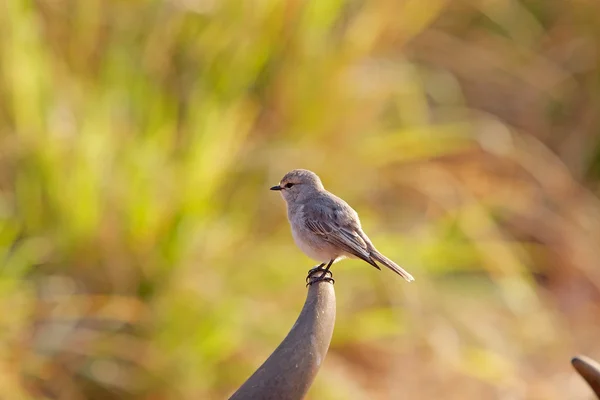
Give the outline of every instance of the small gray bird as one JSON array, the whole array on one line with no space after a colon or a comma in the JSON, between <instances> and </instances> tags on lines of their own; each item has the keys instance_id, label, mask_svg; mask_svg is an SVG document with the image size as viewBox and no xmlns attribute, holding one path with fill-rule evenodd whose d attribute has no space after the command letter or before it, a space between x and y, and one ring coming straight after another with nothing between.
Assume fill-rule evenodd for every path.
<instances>
[{"instance_id":1,"label":"small gray bird","mask_svg":"<svg viewBox=\"0 0 600 400\"><path fill-rule=\"evenodd\" d=\"M288 218L290 223L293 237L296 244L304 253L321 264L315 268L324 271L318 279L323 280L333 263L347 257L361 259L376 268L380 269L376 261L386 266L409 282L415 280L410 274L378 251L363 231L357 212L348 205L345 201L329 192L324 187L319 177L311 171L302 169L296 169L287 173L281 180L279 184L269 188L280 192L287 205Z\"/></svg>"}]
</instances>

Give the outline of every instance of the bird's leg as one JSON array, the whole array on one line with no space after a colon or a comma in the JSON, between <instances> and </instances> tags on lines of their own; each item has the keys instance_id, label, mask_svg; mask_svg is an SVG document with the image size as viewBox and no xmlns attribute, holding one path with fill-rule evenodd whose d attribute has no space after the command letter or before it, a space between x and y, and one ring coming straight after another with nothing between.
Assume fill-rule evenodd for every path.
<instances>
[{"instance_id":1,"label":"bird's leg","mask_svg":"<svg viewBox=\"0 0 600 400\"><path fill-rule=\"evenodd\" d=\"M334 279L332 277L332 273L328 270L332 264L334 260L330 260L326 268L322 268L325 264L325 262L313 268L308 271L308 275L306 279L307 283L307 286L312 285L312 284L320 281L324 281L328 282L335 283ZM322 271L322 274L317 277L312 278L312 273ZM329 274L329 276L325 275Z\"/></svg>"},{"instance_id":2,"label":"bird's leg","mask_svg":"<svg viewBox=\"0 0 600 400\"><path fill-rule=\"evenodd\" d=\"M309 270L308 271L308 275L310 275L315 272L318 271L322 271L325 269L323 268L326 264L327 263L322 263L314 267Z\"/></svg>"},{"instance_id":3,"label":"bird's leg","mask_svg":"<svg viewBox=\"0 0 600 400\"><path fill-rule=\"evenodd\" d=\"M334 261L334 259L331 259L327 265L323 272L319 278L319 279L323 279L327 273L329 273L331 274L329 270Z\"/></svg>"}]
</instances>

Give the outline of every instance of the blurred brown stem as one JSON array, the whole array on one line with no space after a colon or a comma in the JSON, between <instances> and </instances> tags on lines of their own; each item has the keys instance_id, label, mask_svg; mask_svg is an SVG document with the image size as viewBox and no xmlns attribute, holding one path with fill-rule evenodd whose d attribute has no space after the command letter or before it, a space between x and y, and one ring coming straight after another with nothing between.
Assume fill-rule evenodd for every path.
<instances>
[{"instance_id":1,"label":"blurred brown stem","mask_svg":"<svg viewBox=\"0 0 600 400\"><path fill-rule=\"evenodd\" d=\"M596 362L588 357L582 356L578 356L573 358L571 362L573 366L581 376L582 376L592 389L598 398L600 399L600 365Z\"/></svg>"}]
</instances>

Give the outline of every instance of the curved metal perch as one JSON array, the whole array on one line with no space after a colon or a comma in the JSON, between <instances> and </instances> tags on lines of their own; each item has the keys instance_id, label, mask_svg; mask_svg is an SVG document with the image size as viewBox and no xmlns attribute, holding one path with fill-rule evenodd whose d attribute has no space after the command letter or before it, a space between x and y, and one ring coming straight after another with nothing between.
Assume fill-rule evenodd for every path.
<instances>
[{"instance_id":1,"label":"curved metal perch","mask_svg":"<svg viewBox=\"0 0 600 400\"><path fill-rule=\"evenodd\" d=\"M576 371L582 376L592 389L598 398L600 399L600 364L589 358L584 356L577 356L572 359L571 362Z\"/></svg>"},{"instance_id":2,"label":"curved metal perch","mask_svg":"<svg viewBox=\"0 0 600 400\"><path fill-rule=\"evenodd\" d=\"M333 332L336 312L335 292L332 283L325 281L318 281L309 286L306 300L297 320L286 337L270 356L246 382L231 396L229 400L300 400L306 395L327 353ZM312 271L307 278L312 282L322 271Z\"/></svg>"}]
</instances>

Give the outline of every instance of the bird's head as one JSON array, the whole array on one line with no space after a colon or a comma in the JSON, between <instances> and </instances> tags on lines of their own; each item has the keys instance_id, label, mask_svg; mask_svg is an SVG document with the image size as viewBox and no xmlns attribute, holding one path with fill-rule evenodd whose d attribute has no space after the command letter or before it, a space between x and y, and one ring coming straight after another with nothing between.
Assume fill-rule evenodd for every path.
<instances>
[{"instance_id":1,"label":"bird's head","mask_svg":"<svg viewBox=\"0 0 600 400\"><path fill-rule=\"evenodd\" d=\"M311 171L303 169L296 169L287 173L281 180L279 184L270 188L270 190L279 190L282 196L287 202L296 200L298 198L316 191L323 190L324 188L320 179L316 174Z\"/></svg>"}]
</instances>

